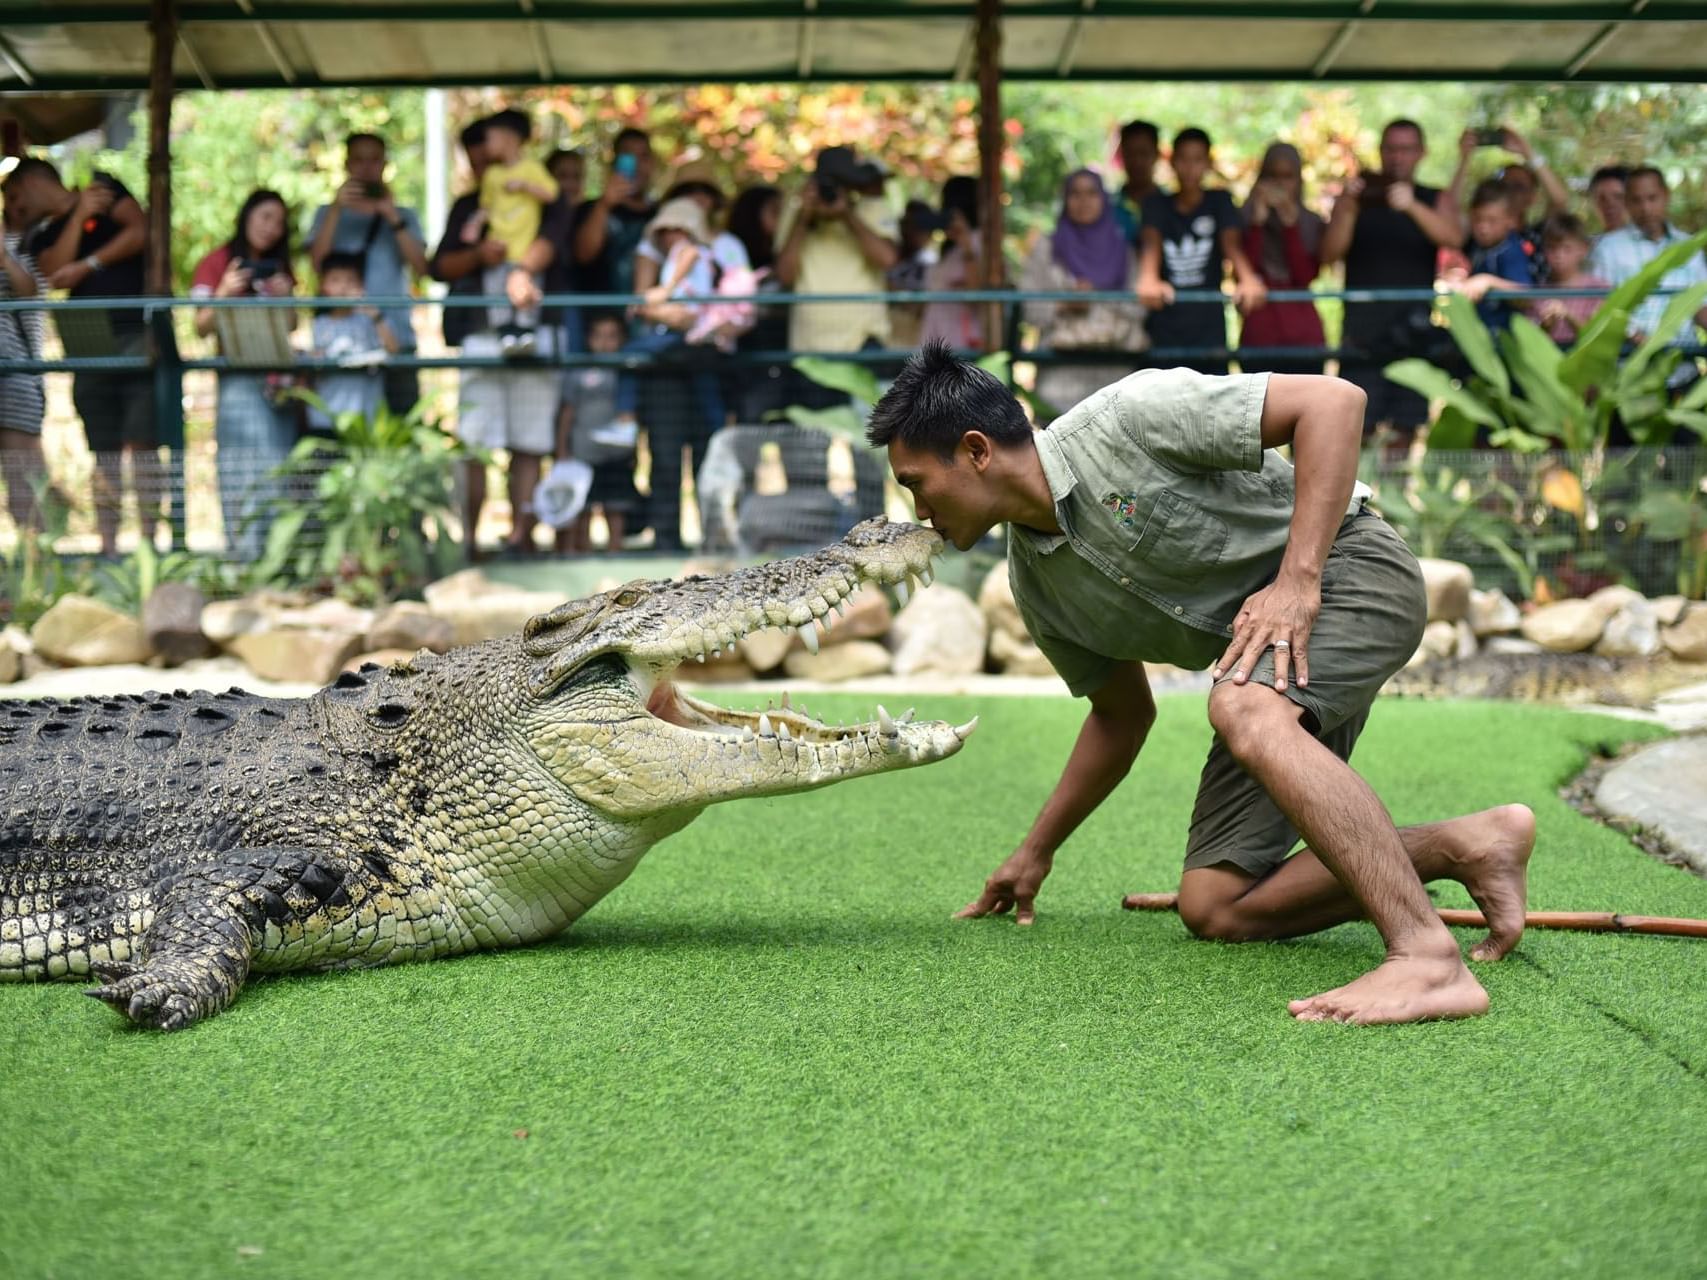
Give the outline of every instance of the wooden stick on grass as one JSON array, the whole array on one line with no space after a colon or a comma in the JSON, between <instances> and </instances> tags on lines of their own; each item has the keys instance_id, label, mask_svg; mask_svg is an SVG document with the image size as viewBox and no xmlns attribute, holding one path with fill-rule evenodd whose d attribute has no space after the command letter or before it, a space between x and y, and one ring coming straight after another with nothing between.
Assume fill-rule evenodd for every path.
<instances>
[{"instance_id":1,"label":"wooden stick on grass","mask_svg":"<svg viewBox=\"0 0 1707 1280\"><path fill-rule=\"evenodd\" d=\"M1627 933L1702 938L1707 939L1707 920L1699 919L1643 916L1608 912L1573 912L1540 911L1526 913L1526 928L1558 929L1578 931ZM1170 893L1128 894L1121 905L1128 910L1177 911L1177 894ZM1485 915L1478 910L1440 909L1439 916L1449 926L1486 927Z\"/></svg>"}]
</instances>

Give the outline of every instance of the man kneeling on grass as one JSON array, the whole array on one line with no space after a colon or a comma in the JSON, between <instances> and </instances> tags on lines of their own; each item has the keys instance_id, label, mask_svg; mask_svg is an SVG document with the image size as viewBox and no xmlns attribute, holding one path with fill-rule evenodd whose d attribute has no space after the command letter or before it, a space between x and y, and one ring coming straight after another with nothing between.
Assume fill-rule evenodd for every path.
<instances>
[{"instance_id":1,"label":"man kneeling on grass","mask_svg":"<svg viewBox=\"0 0 1707 1280\"><path fill-rule=\"evenodd\" d=\"M1062 776L1026 837L958 916L1014 913L1026 925L1057 848L1128 772L1156 716L1143 661L1212 670L1208 716L1216 734L1199 784L1176 906L1195 935L1234 942L1288 938L1360 918L1374 922L1387 946L1383 963L1348 985L1289 1005L1299 1019L1383 1023L1483 1014L1489 1001L1426 896L1425 880L1458 880L1485 911L1491 929L1471 958L1496 961L1517 943L1524 925L1526 864L1535 838L1532 813L1516 804L1401 831L1347 761L1381 685L1415 653L1426 618L1425 592L1417 562L1394 531L1365 505L1369 490L1355 480L1366 395L1350 382L1314 375L1205 376L1184 369L1140 371L1096 393L1037 433L1000 381L933 343L914 356L872 413L867 439L887 450L897 481L912 494L918 516L963 551L999 522L1009 523L1009 570L1015 599L1034 640L1090 710ZM1128 907L1174 906L1175 895L1131 895ZM1290 443L1297 470L1273 450Z\"/></svg>"}]
</instances>

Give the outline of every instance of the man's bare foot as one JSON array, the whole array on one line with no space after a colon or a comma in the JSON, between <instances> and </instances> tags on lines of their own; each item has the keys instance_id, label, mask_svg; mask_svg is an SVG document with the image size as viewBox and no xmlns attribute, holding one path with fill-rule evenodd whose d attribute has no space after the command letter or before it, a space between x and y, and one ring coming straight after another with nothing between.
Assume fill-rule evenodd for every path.
<instances>
[{"instance_id":1,"label":"man's bare foot","mask_svg":"<svg viewBox=\"0 0 1707 1280\"><path fill-rule=\"evenodd\" d=\"M1177 909L1179 895L1176 891L1164 893L1133 893L1125 895L1122 900L1122 908L1128 910L1171 911Z\"/></svg>"},{"instance_id":2,"label":"man's bare foot","mask_svg":"<svg viewBox=\"0 0 1707 1280\"><path fill-rule=\"evenodd\" d=\"M1483 912L1488 923L1488 936L1471 948L1470 957L1478 961L1498 961L1518 944L1525 927L1527 865L1536 839L1534 813L1523 804L1510 804L1468 816L1455 825L1450 856L1455 868L1454 877L1460 881Z\"/></svg>"},{"instance_id":3,"label":"man's bare foot","mask_svg":"<svg viewBox=\"0 0 1707 1280\"><path fill-rule=\"evenodd\" d=\"M1450 954L1390 957L1374 970L1340 988L1288 1004L1289 1011L1301 1021L1336 1021L1361 1025L1390 1024L1476 1016L1486 1013L1489 1004L1486 992L1466 968L1454 947Z\"/></svg>"}]
</instances>

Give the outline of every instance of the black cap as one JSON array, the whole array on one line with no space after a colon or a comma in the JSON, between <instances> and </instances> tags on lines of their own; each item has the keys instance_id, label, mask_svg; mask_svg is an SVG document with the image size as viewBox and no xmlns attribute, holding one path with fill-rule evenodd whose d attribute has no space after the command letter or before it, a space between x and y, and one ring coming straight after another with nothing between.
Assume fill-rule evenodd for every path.
<instances>
[{"instance_id":1,"label":"black cap","mask_svg":"<svg viewBox=\"0 0 1707 1280\"><path fill-rule=\"evenodd\" d=\"M946 229L948 221L947 215L924 200L912 199L907 202L902 215L902 222L925 231L940 231Z\"/></svg>"},{"instance_id":2,"label":"black cap","mask_svg":"<svg viewBox=\"0 0 1707 1280\"><path fill-rule=\"evenodd\" d=\"M819 176L826 177L850 187L861 188L886 177L886 171L876 164L860 162L852 148L844 146L824 147L817 155L815 171Z\"/></svg>"}]
</instances>

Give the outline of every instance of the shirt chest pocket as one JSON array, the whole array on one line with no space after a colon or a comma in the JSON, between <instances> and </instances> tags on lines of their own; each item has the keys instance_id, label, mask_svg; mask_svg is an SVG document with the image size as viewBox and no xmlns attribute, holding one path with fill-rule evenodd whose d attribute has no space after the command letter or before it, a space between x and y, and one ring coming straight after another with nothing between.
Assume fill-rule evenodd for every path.
<instances>
[{"instance_id":1,"label":"shirt chest pocket","mask_svg":"<svg viewBox=\"0 0 1707 1280\"><path fill-rule=\"evenodd\" d=\"M1224 521L1174 491L1162 490L1158 496L1149 516L1128 548L1129 553L1151 565L1159 575L1176 578L1192 578L1196 572L1220 564L1229 536L1229 529Z\"/></svg>"}]
</instances>

